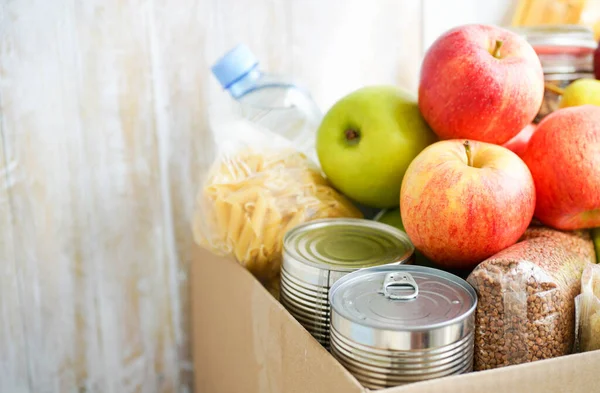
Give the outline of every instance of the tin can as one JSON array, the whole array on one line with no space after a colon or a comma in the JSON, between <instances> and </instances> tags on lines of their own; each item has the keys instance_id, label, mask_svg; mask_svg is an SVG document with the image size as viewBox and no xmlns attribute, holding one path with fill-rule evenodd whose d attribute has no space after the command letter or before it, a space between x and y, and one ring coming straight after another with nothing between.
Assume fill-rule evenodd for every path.
<instances>
[{"instance_id":1,"label":"tin can","mask_svg":"<svg viewBox=\"0 0 600 393\"><path fill-rule=\"evenodd\" d=\"M474 321L477 298L475 290L464 280L459 277L437 269L419 266L397 265L368 268L347 275L332 286L329 294L331 307L331 352L366 388L379 389L472 371L474 348Z\"/></svg>"},{"instance_id":2,"label":"tin can","mask_svg":"<svg viewBox=\"0 0 600 393\"><path fill-rule=\"evenodd\" d=\"M347 274L362 268L394 263L398 264L411 263L414 255L414 247L404 232L391 226L370 220L360 219L339 219L335 218L312 221L295 227L284 236L280 300L284 306L325 348L329 349L330 308L329 303L329 289L338 280Z\"/></svg>"},{"instance_id":3,"label":"tin can","mask_svg":"<svg viewBox=\"0 0 600 393\"><path fill-rule=\"evenodd\" d=\"M586 27L577 25L546 25L516 28L512 28L515 32L525 38L532 46L538 55L543 68L545 83L551 87L560 89L564 88L574 81L581 78L594 78L593 59L593 54L597 44L592 30ZM546 88L543 102L537 116L534 121L536 123L558 108L562 96Z\"/></svg>"}]
</instances>

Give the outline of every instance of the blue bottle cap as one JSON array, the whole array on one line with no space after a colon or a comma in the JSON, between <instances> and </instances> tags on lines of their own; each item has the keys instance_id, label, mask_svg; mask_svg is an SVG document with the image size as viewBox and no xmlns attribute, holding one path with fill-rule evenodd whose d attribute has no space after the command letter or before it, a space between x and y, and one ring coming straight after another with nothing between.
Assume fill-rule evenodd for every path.
<instances>
[{"instance_id":1,"label":"blue bottle cap","mask_svg":"<svg viewBox=\"0 0 600 393\"><path fill-rule=\"evenodd\" d=\"M212 72L220 83L225 89L229 88L232 84L258 66L258 61L254 55L246 45L240 44L228 52L211 67Z\"/></svg>"}]
</instances>

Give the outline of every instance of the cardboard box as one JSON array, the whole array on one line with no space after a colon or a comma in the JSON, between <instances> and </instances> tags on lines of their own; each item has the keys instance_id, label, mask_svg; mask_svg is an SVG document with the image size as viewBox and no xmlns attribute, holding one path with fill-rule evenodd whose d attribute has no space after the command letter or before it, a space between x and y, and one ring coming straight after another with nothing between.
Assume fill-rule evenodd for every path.
<instances>
[{"instance_id":1,"label":"cardboard box","mask_svg":"<svg viewBox=\"0 0 600 393\"><path fill-rule=\"evenodd\" d=\"M191 269L192 338L195 367L195 389L197 393L359 393L368 392L273 298L251 274L233 261L217 257L197 247ZM546 393L552 392L577 393L600 392L600 350L525 364L406 385L378 391L388 393Z\"/></svg>"}]
</instances>

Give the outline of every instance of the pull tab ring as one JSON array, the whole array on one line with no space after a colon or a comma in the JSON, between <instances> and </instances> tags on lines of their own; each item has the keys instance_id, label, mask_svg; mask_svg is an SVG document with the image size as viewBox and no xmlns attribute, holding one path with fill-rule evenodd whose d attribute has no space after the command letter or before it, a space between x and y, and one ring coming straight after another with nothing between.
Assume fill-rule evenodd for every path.
<instances>
[{"instance_id":1,"label":"pull tab ring","mask_svg":"<svg viewBox=\"0 0 600 393\"><path fill-rule=\"evenodd\" d=\"M406 272L393 272L387 274L384 280L383 287L383 294L388 298L394 300L410 300L416 298L419 292L418 285L410 274ZM406 294L406 289L412 289L412 292Z\"/></svg>"}]
</instances>

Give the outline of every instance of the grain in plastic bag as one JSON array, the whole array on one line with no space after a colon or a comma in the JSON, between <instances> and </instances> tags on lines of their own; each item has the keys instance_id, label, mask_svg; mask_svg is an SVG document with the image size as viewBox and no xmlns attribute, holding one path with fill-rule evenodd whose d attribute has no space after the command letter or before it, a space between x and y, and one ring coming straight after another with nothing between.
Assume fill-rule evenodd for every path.
<instances>
[{"instance_id":1,"label":"grain in plastic bag","mask_svg":"<svg viewBox=\"0 0 600 393\"><path fill-rule=\"evenodd\" d=\"M263 283L277 297L282 253L283 237L288 230L301 223L322 218L347 217L362 217L361 212L329 185L316 165L303 154L293 148L286 139L243 119L218 123L215 127L217 155L207 174L203 177L196 201L196 208L193 224L194 238L197 244L218 255L233 257Z\"/></svg>"},{"instance_id":2,"label":"grain in plastic bag","mask_svg":"<svg viewBox=\"0 0 600 393\"><path fill-rule=\"evenodd\" d=\"M580 291L580 280L584 268L595 260L594 249L588 231L564 232L542 227L530 227L523 236L523 240L487 259L477 266L466 280L476 289L478 297L476 316L474 370L484 370L566 355L573 351L575 336L575 313L574 300Z\"/></svg>"},{"instance_id":3,"label":"grain in plastic bag","mask_svg":"<svg viewBox=\"0 0 600 393\"><path fill-rule=\"evenodd\" d=\"M581 284L581 294L577 296L576 303L578 318L578 351L584 352L596 350L600 350L600 265L594 264L590 264L585 269L582 275Z\"/></svg>"}]
</instances>

